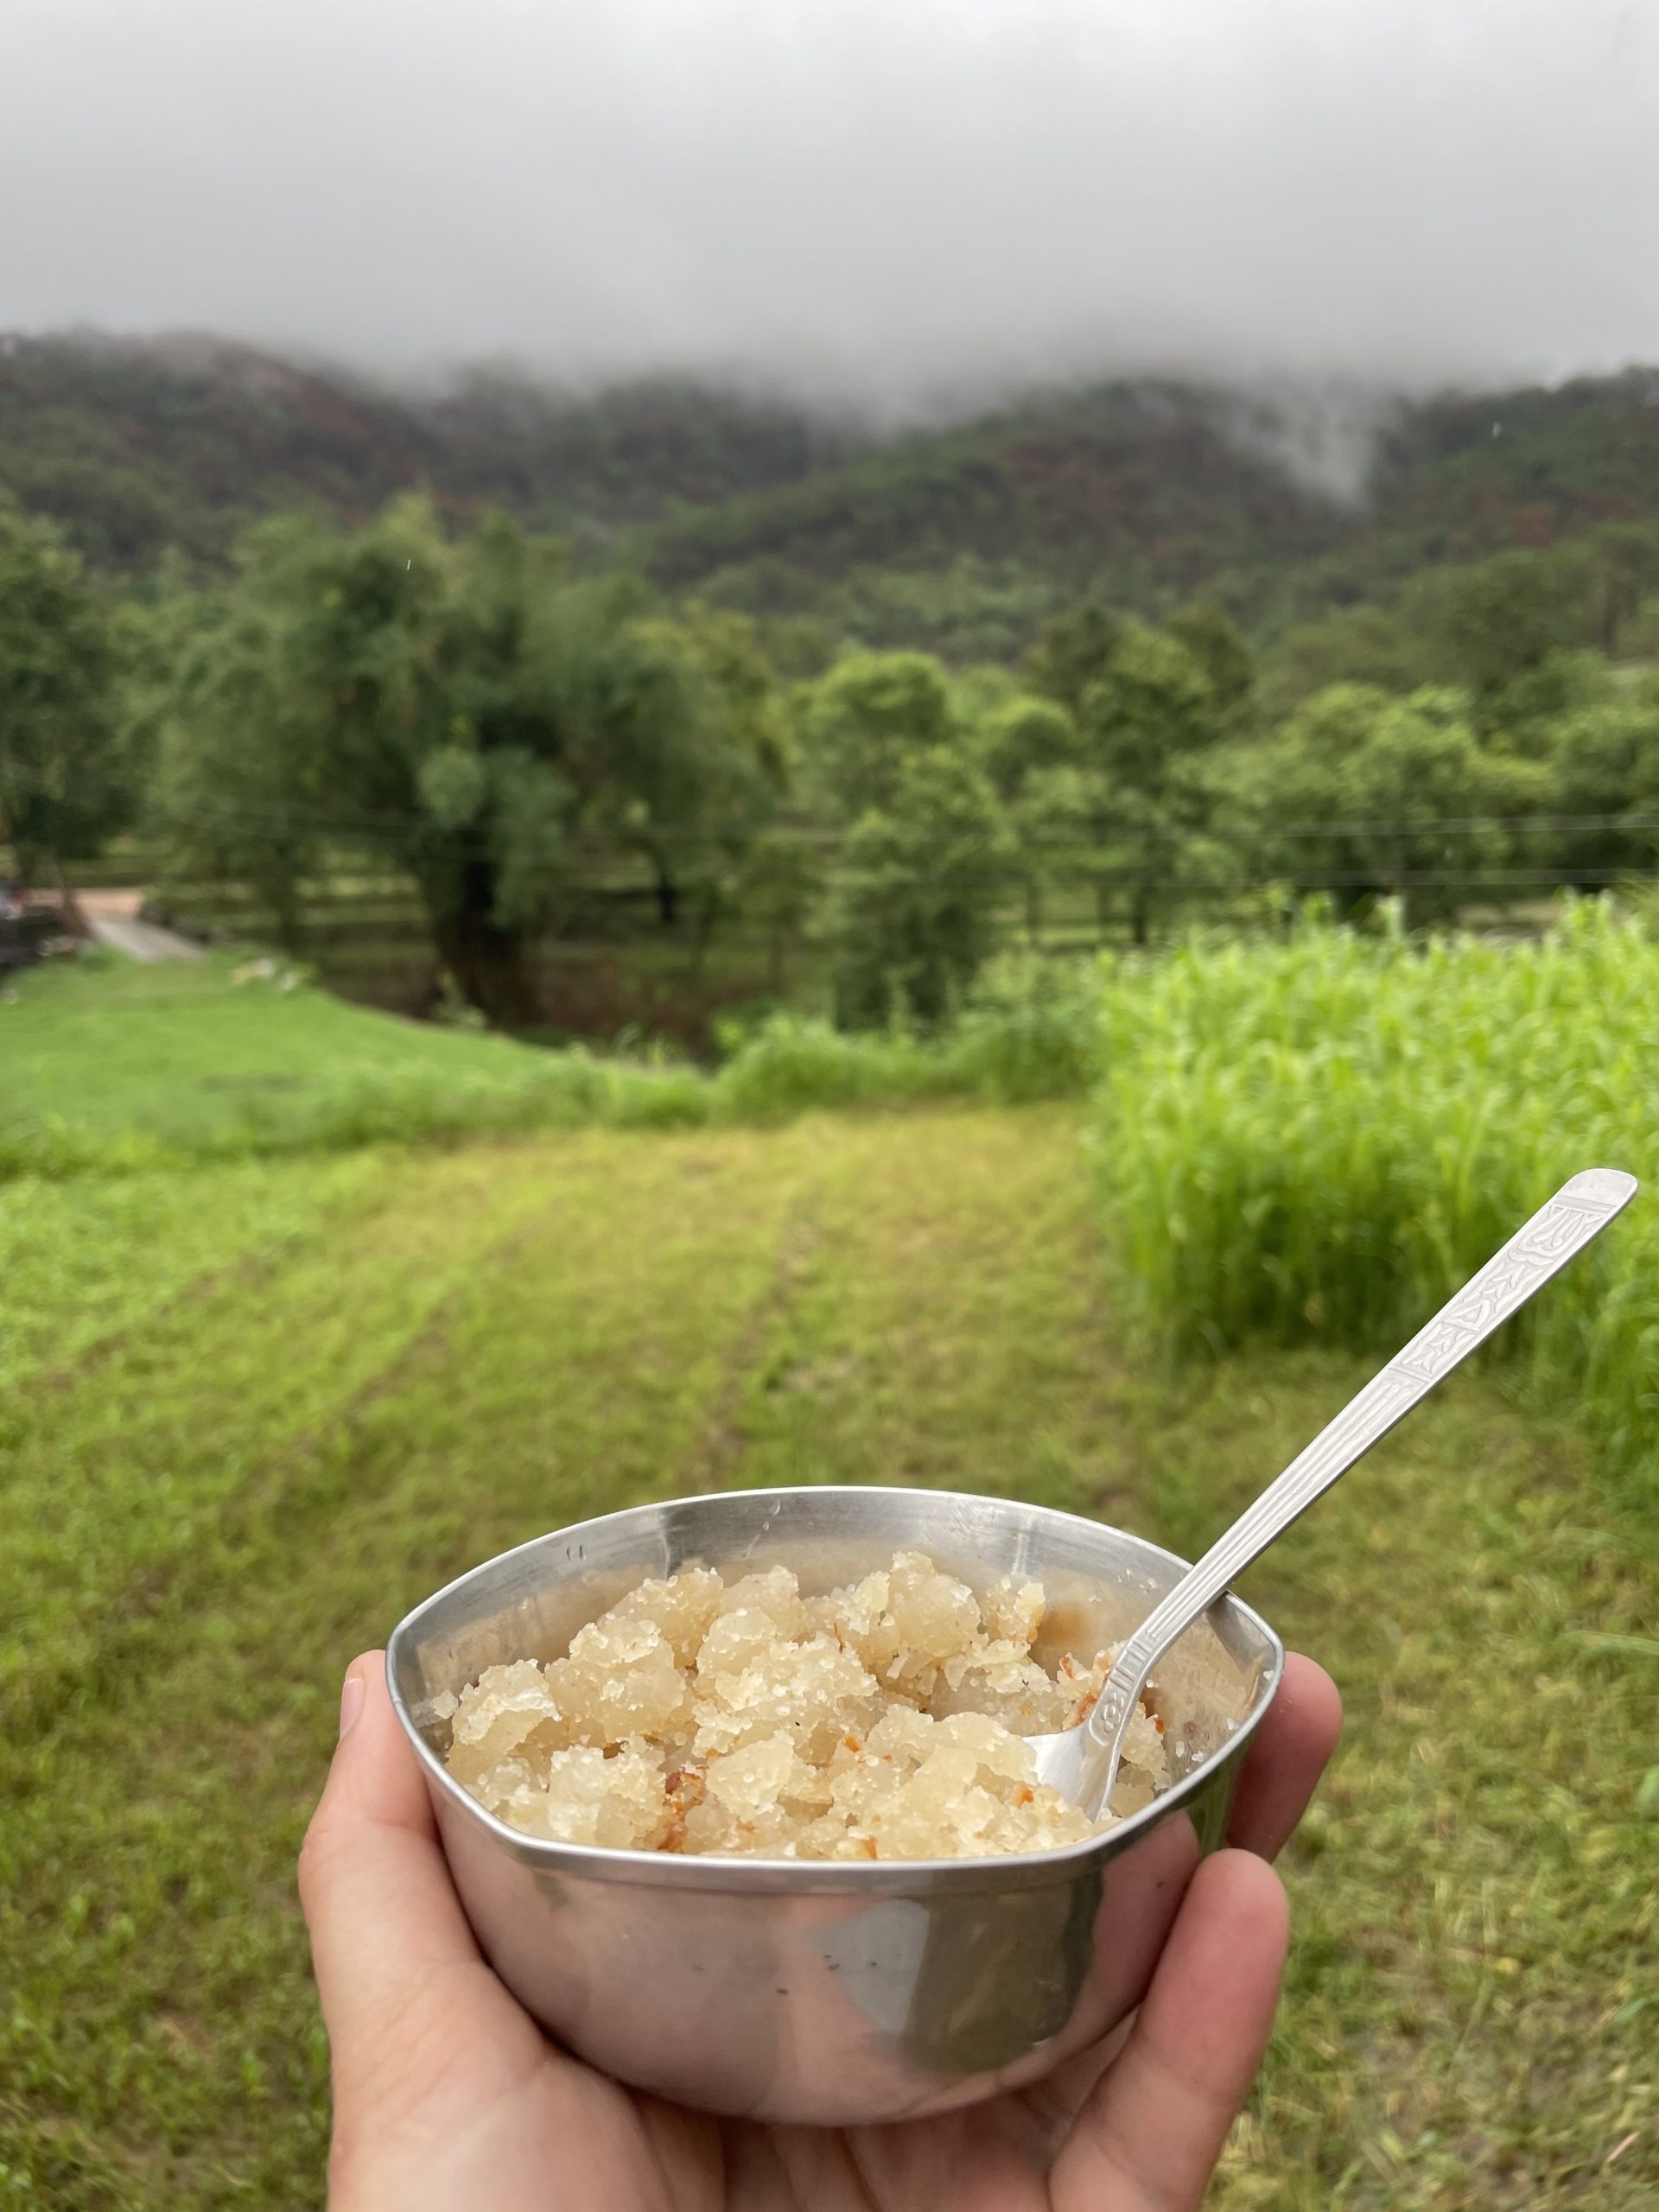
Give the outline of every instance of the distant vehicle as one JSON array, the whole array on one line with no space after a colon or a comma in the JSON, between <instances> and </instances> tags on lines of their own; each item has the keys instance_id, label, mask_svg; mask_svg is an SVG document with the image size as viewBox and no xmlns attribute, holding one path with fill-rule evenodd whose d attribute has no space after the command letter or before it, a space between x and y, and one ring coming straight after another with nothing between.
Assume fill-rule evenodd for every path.
<instances>
[{"instance_id":1,"label":"distant vehicle","mask_svg":"<svg viewBox=\"0 0 1659 2212\"><path fill-rule=\"evenodd\" d=\"M30 905L16 882L0 878L0 976L29 965L55 949L63 927L61 917L49 908Z\"/></svg>"}]
</instances>

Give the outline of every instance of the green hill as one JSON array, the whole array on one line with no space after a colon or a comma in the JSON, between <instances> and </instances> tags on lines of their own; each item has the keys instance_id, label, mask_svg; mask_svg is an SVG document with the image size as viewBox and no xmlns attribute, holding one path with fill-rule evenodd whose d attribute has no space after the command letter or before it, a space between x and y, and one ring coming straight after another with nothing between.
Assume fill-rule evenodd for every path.
<instances>
[{"instance_id":1,"label":"green hill","mask_svg":"<svg viewBox=\"0 0 1659 2212\"><path fill-rule=\"evenodd\" d=\"M1297 426L1224 392L1192 386L1128 384L1027 405L945 433L914 439L661 524L644 544L646 565L667 587L697 589L767 612L834 611L865 636L891 626L914 638L918 611L945 630L992 613L1000 594L1015 626L1084 590L1152 611L1200 593L1218 596L1255 629L1381 596L1415 569L1521 545L1546 545L1606 519L1659 518L1659 377L1635 372L1560 388L1446 397L1395 410L1376 437L1363 499L1325 488L1274 449Z\"/></svg>"},{"instance_id":2,"label":"green hill","mask_svg":"<svg viewBox=\"0 0 1659 2212\"><path fill-rule=\"evenodd\" d=\"M238 530L251 518L305 504L358 519L399 492L425 486L453 512L502 503L538 527L604 539L665 513L676 502L709 503L797 478L850 449L846 434L784 405L663 379L578 397L484 372L436 397L397 392L357 378L212 340L138 340L0 338L0 480L27 508L55 516L92 561L116 570L143 569L171 545L207 566L223 562Z\"/></svg>"},{"instance_id":3,"label":"green hill","mask_svg":"<svg viewBox=\"0 0 1659 2212\"><path fill-rule=\"evenodd\" d=\"M700 594L766 613L817 616L832 635L931 645L963 655L1013 651L1051 608L1089 591L1153 611L1201 592L1219 597L1256 631L1387 593L1413 569L1518 544L1548 544L1606 518L1659 517L1659 373L1643 371L1554 388L1451 396L1377 410L1367 468L1287 465L1287 448L1319 452L1317 405L1147 379L1040 394L959 426L875 440L785 404L665 379L583 396L547 390L506 372L480 373L442 395L416 395L209 340L143 341L77 338L0 340L0 481L31 509L55 515L98 565L143 572L170 545L211 570L248 518L302 503L357 518L400 490L424 486L457 518L491 501L575 539L588 558L631 557L669 592Z\"/></svg>"}]
</instances>

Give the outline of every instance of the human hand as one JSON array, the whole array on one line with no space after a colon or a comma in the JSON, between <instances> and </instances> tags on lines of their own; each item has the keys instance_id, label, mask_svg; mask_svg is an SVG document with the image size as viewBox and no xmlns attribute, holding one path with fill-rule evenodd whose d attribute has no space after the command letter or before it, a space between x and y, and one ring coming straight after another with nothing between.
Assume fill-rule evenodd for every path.
<instances>
[{"instance_id":1,"label":"human hand","mask_svg":"<svg viewBox=\"0 0 1659 2212\"><path fill-rule=\"evenodd\" d=\"M341 1697L342 1738L301 1854L300 1883L332 2051L335 2122L330 2166L330 2212L1192 2212L1200 2203L1228 2131L1258 2067L1271 2025L1288 1930L1284 1891L1267 1863L1293 1832L1338 1738L1341 1708L1333 1684L1312 1661L1292 1655L1278 1695L1251 1743L1235 1802L1228 1848L1201 1864L1192 1881L1145 1999L1132 2022L1034 2088L932 2120L837 2131L759 2125L693 2113L609 2081L550 2041L483 1961L450 1882L423 1781L391 1707L378 1651L353 1661Z\"/></svg>"}]
</instances>

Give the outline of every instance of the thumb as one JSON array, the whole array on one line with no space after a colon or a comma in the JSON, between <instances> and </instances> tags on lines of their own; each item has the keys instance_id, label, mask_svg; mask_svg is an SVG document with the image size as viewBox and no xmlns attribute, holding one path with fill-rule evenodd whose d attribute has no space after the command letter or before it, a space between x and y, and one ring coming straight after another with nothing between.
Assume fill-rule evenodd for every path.
<instances>
[{"instance_id":1,"label":"thumb","mask_svg":"<svg viewBox=\"0 0 1659 2212\"><path fill-rule=\"evenodd\" d=\"M473 1981L481 1966L480 1955L448 1877L423 1778L391 1706L385 1685L384 1655L376 1650L353 1661L342 1690L341 1732L327 1783L299 1853L299 1888L311 1938L319 1991L339 2082L402 2048L442 1991L453 1997L458 1975Z\"/></svg>"}]
</instances>

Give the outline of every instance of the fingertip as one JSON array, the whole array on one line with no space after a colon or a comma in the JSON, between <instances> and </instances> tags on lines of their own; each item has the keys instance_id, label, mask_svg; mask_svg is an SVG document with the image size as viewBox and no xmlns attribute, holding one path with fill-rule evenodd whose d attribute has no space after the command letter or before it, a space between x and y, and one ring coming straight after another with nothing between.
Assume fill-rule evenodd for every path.
<instances>
[{"instance_id":1,"label":"fingertip","mask_svg":"<svg viewBox=\"0 0 1659 2212\"><path fill-rule=\"evenodd\" d=\"M1267 1859L1249 1849L1230 1847L1211 1853L1198 1867L1188 1889L1200 1911L1224 1915L1240 1929L1248 1928L1266 1947L1275 1936L1281 1949L1287 1945L1289 1930L1289 1900L1282 1880Z\"/></svg>"},{"instance_id":2,"label":"fingertip","mask_svg":"<svg viewBox=\"0 0 1659 2212\"><path fill-rule=\"evenodd\" d=\"M418 1763L394 1709L385 1678L385 1653L376 1650L360 1654L347 1668L342 1688L342 1728L325 1798L338 1795L370 1817L423 1830L431 1827L430 1805ZM346 1723L348 1700L357 1708Z\"/></svg>"},{"instance_id":3,"label":"fingertip","mask_svg":"<svg viewBox=\"0 0 1659 2212\"><path fill-rule=\"evenodd\" d=\"M361 1652L348 1665L341 1681L339 1707L337 1743L343 1743L359 1721L370 1693L384 1685L384 1655L378 1651Z\"/></svg>"},{"instance_id":4,"label":"fingertip","mask_svg":"<svg viewBox=\"0 0 1659 2212\"><path fill-rule=\"evenodd\" d=\"M1340 1738L1343 1705L1337 1687L1325 1669L1301 1654L1288 1653L1281 1684L1248 1751L1238 1782L1230 1824L1229 1842L1271 1859L1294 1832Z\"/></svg>"},{"instance_id":5,"label":"fingertip","mask_svg":"<svg viewBox=\"0 0 1659 2212\"><path fill-rule=\"evenodd\" d=\"M360 1712L365 1687L361 1676L348 1675L342 1684L338 1723L338 1738L342 1740L349 1732Z\"/></svg>"},{"instance_id":6,"label":"fingertip","mask_svg":"<svg viewBox=\"0 0 1659 2212\"><path fill-rule=\"evenodd\" d=\"M1294 1713L1306 1746L1320 1752L1323 1764L1334 1751L1340 1737L1344 1717L1341 1694L1335 1681L1324 1668L1306 1655L1292 1652L1287 1655L1286 1667L1275 1705L1284 1702L1287 1709Z\"/></svg>"}]
</instances>

